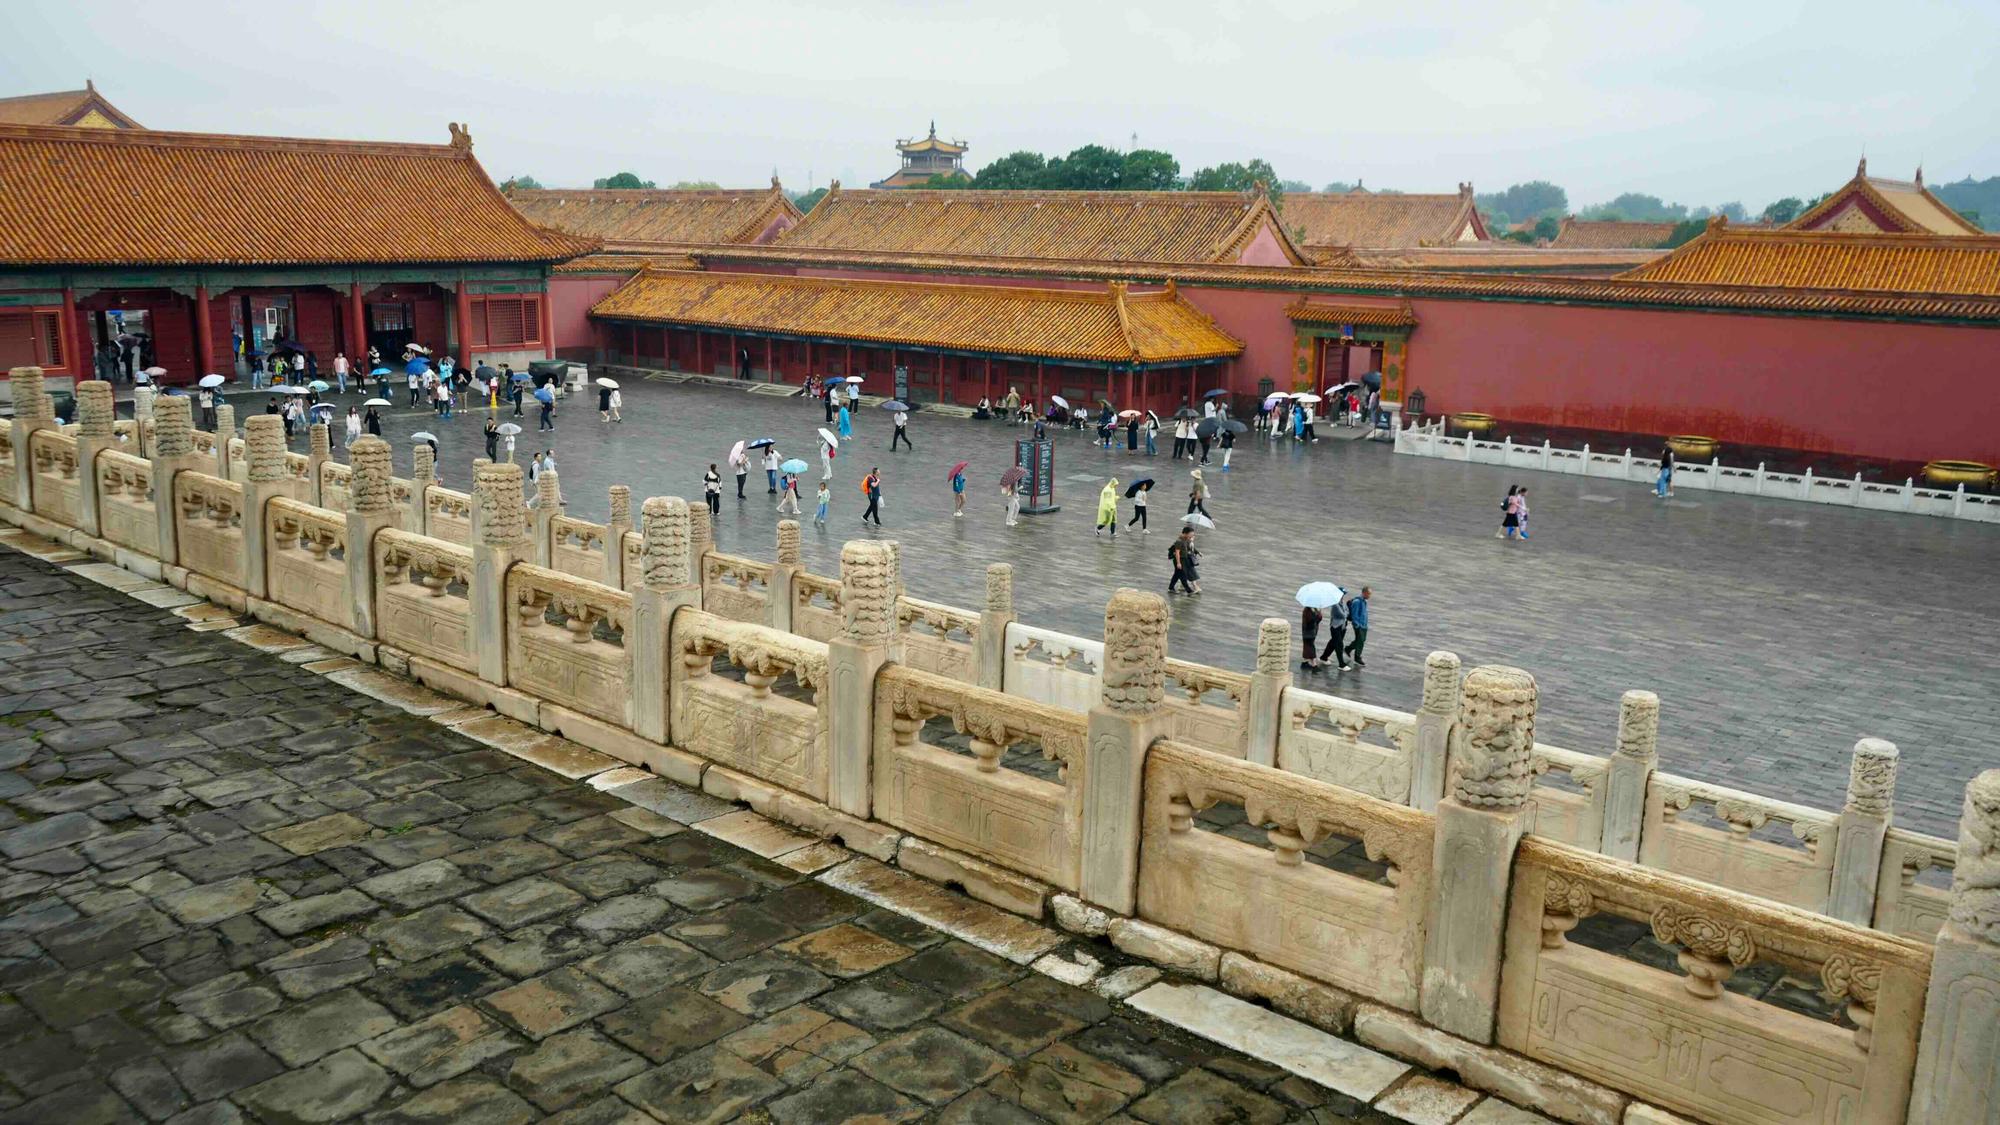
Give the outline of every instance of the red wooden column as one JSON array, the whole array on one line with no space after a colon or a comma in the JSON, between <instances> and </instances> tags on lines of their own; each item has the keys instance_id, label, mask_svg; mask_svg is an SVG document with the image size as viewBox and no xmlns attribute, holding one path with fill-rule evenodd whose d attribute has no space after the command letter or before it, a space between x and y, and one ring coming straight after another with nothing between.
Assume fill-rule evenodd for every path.
<instances>
[{"instance_id":1,"label":"red wooden column","mask_svg":"<svg viewBox=\"0 0 2000 1125\"><path fill-rule=\"evenodd\" d=\"M197 364L203 376L214 372L214 356L211 305L208 288L204 285L196 286L194 300L195 304L194 317Z\"/></svg>"},{"instance_id":2,"label":"red wooden column","mask_svg":"<svg viewBox=\"0 0 2000 1125\"><path fill-rule=\"evenodd\" d=\"M468 284L461 280L455 293L456 347L456 354L468 369L475 366L471 360L472 335L471 330L472 322L471 303Z\"/></svg>"},{"instance_id":3,"label":"red wooden column","mask_svg":"<svg viewBox=\"0 0 2000 1125\"><path fill-rule=\"evenodd\" d=\"M992 362L989 356L983 359L982 384L982 397L992 400L994 397L991 377L992 371Z\"/></svg>"},{"instance_id":4,"label":"red wooden column","mask_svg":"<svg viewBox=\"0 0 2000 1125\"><path fill-rule=\"evenodd\" d=\"M1046 413L1044 389L1044 361L1038 359L1036 369L1035 398L1038 412Z\"/></svg>"},{"instance_id":5,"label":"red wooden column","mask_svg":"<svg viewBox=\"0 0 2000 1125\"><path fill-rule=\"evenodd\" d=\"M544 359L555 359L555 343L553 339L552 293L546 286L541 292L541 299L538 303L541 337L544 349Z\"/></svg>"},{"instance_id":6,"label":"red wooden column","mask_svg":"<svg viewBox=\"0 0 2000 1125\"><path fill-rule=\"evenodd\" d=\"M813 343L809 339L805 344L806 366L806 371L809 375L817 372L814 366Z\"/></svg>"},{"instance_id":7,"label":"red wooden column","mask_svg":"<svg viewBox=\"0 0 2000 1125\"><path fill-rule=\"evenodd\" d=\"M353 358L357 364L366 364L368 343L366 335L361 286L358 281L351 284L347 312L347 320L349 339L349 348L354 354ZM364 366L363 370L373 370Z\"/></svg>"},{"instance_id":8,"label":"red wooden column","mask_svg":"<svg viewBox=\"0 0 2000 1125\"><path fill-rule=\"evenodd\" d=\"M65 362L73 374L73 382L96 378L94 363L94 353L87 359L81 355L81 345L77 338L76 311L74 289L66 284L61 292L62 300L62 316L58 338Z\"/></svg>"},{"instance_id":9,"label":"red wooden column","mask_svg":"<svg viewBox=\"0 0 2000 1125\"><path fill-rule=\"evenodd\" d=\"M764 345L767 376L767 380L773 382L784 382L773 361L773 346L771 338L765 337Z\"/></svg>"},{"instance_id":10,"label":"red wooden column","mask_svg":"<svg viewBox=\"0 0 2000 1125\"><path fill-rule=\"evenodd\" d=\"M695 328L692 332L695 339L695 372L702 374L708 374L703 365L705 346L705 332Z\"/></svg>"}]
</instances>

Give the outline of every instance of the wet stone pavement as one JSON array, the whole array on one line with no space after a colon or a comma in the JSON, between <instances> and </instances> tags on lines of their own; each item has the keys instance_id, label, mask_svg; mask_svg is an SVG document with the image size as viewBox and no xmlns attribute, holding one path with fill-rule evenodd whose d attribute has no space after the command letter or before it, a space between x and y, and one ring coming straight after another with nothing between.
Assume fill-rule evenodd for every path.
<instances>
[{"instance_id":1,"label":"wet stone pavement","mask_svg":"<svg viewBox=\"0 0 2000 1125\"><path fill-rule=\"evenodd\" d=\"M719 801L654 779L604 791L471 741L432 720L352 692L303 666L318 650L273 655L189 628L189 621L8 549L0 552L0 1121L39 1125L142 1121L211 1125L241 1121L498 1122L941 1121L1315 1122L1381 1119L1360 1103L853 897L810 874L846 857L826 844L767 859L690 825L731 811ZM1117 952L1091 943L1090 955L1117 965Z\"/></svg>"},{"instance_id":2,"label":"wet stone pavement","mask_svg":"<svg viewBox=\"0 0 2000 1125\"><path fill-rule=\"evenodd\" d=\"M1989 573L2000 552L2000 527L1691 491L1661 502L1645 486L1396 455L1383 443L1325 440L1312 446L1245 438L1228 473L1206 471L1217 530L1202 533L1204 596L1173 598L1172 654L1246 672L1253 666L1257 621L1273 614L1298 625L1292 590L1319 578L1376 589L1365 671L1298 674L1300 685L1406 711L1419 704L1423 656L1434 649L1531 670L1542 689L1537 735L1552 745L1599 755L1613 751L1619 694L1642 687L1662 697L1661 764L1667 771L1835 811L1842 805L1853 743L1863 735L1890 739L1903 751L1896 810L1899 825L1953 838L1966 781L1997 762L1993 668L2000 667L2000 588ZM1022 429L918 412L910 423L915 452L888 453L888 417L865 404L854 419L856 436L835 461L830 525L811 527L820 410L807 402L722 387L626 379L622 425L600 423L593 398L560 408L555 433L537 435L530 410L516 456L553 447L569 513L604 520L609 484L630 485L635 499L666 493L701 501L701 472L740 439L768 436L811 466L802 483L805 565L835 575L843 541L877 535L902 541L906 583L913 595L977 609L989 561L1013 563L1020 620L1086 637L1101 636L1104 604L1119 585L1165 590L1167 543L1187 503L1189 462L1169 460L1170 440L1155 458L1098 449L1090 432L1058 436L1058 513L1004 527L996 482ZM410 432L437 433L445 483L466 489L485 411L460 411L451 421L396 408L384 428L406 473ZM726 491L716 536L722 550L771 558L778 517L757 468L740 502L725 465ZM1091 536L1097 491L1108 477L1154 476L1151 535ZM1515 483L1531 487L1534 536L1527 544L1494 540L1498 499ZM863 529L858 479L879 464L885 477L884 531ZM970 459L966 518L954 519L944 473L957 460ZM237 394L240 412L262 404Z\"/></svg>"}]
</instances>

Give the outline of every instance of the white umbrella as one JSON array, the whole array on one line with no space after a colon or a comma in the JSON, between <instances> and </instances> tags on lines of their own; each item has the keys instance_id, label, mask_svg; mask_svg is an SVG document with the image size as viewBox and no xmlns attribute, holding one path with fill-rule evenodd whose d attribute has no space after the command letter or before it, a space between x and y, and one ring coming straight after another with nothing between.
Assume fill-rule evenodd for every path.
<instances>
[{"instance_id":1,"label":"white umbrella","mask_svg":"<svg viewBox=\"0 0 2000 1125\"><path fill-rule=\"evenodd\" d=\"M420 431L410 435L412 441L433 442L437 440L436 435L426 431Z\"/></svg>"},{"instance_id":2,"label":"white umbrella","mask_svg":"<svg viewBox=\"0 0 2000 1125\"><path fill-rule=\"evenodd\" d=\"M837 449L839 445L839 441L836 435L831 431L825 428L819 428L817 432L821 439L831 447Z\"/></svg>"},{"instance_id":3,"label":"white umbrella","mask_svg":"<svg viewBox=\"0 0 2000 1125\"><path fill-rule=\"evenodd\" d=\"M1190 525L1210 529L1217 527L1211 519L1198 513L1190 513L1183 517L1183 522Z\"/></svg>"},{"instance_id":4,"label":"white umbrella","mask_svg":"<svg viewBox=\"0 0 2000 1125\"><path fill-rule=\"evenodd\" d=\"M219 374L209 374L202 377L199 381L199 386L205 388L212 388L221 386L226 382L225 377Z\"/></svg>"},{"instance_id":5,"label":"white umbrella","mask_svg":"<svg viewBox=\"0 0 2000 1125\"><path fill-rule=\"evenodd\" d=\"M372 407L387 407L393 404L387 400L380 398L371 398L364 401L363 406Z\"/></svg>"},{"instance_id":6,"label":"white umbrella","mask_svg":"<svg viewBox=\"0 0 2000 1125\"><path fill-rule=\"evenodd\" d=\"M288 385L279 387L271 388L277 393L298 396L307 395L313 393L306 388L294 385Z\"/></svg>"},{"instance_id":7,"label":"white umbrella","mask_svg":"<svg viewBox=\"0 0 2000 1125\"><path fill-rule=\"evenodd\" d=\"M143 369L143 373L149 376L157 377L167 375L167 370L162 367L156 366L153 366Z\"/></svg>"},{"instance_id":8,"label":"white umbrella","mask_svg":"<svg viewBox=\"0 0 2000 1125\"><path fill-rule=\"evenodd\" d=\"M620 384L616 381L606 377L600 377L595 380L595 385L608 389L620 389Z\"/></svg>"},{"instance_id":9,"label":"white umbrella","mask_svg":"<svg viewBox=\"0 0 2000 1125\"><path fill-rule=\"evenodd\" d=\"M1066 410L1070 408L1070 403L1062 396L1053 394L1049 396L1051 402Z\"/></svg>"},{"instance_id":10,"label":"white umbrella","mask_svg":"<svg viewBox=\"0 0 2000 1125\"><path fill-rule=\"evenodd\" d=\"M1328 388L1326 394L1333 394L1342 393L1351 389L1358 389L1362 386L1359 382L1349 382L1341 383Z\"/></svg>"},{"instance_id":11,"label":"white umbrella","mask_svg":"<svg viewBox=\"0 0 2000 1125\"><path fill-rule=\"evenodd\" d=\"M1267 406L1281 400L1291 397L1288 392L1274 392L1268 395L1264 401Z\"/></svg>"},{"instance_id":12,"label":"white umbrella","mask_svg":"<svg viewBox=\"0 0 2000 1125\"><path fill-rule=\"evenodd\" d=\"M1295 595L1295 600L1303 606L1315 608L1325 608L1338 604L1344 596L1344 591L1333 583L1321 581L1303 585Z\"/></svg>"},{"instance_id":13,"label":"white umbrella","mask_svg":"<svg viewBox=\"0 0 2000 1125\"><path fill-rule=\"evenodd\" d=\"M406 350L424 355L431 355L431 349L411 342L411 344L406 345Z\"/></svg>"},{"instance_id":14,"label":"white umbrella","mask_svg":"<svg viewBox=\"0 0 2000 1125\"><path fill-rule=\"evenodd\" d=\"M511 436L516 435L522 432L522 428L517 424L509 422L498 426L496 432L504 436Z\"/></svg>"},{"instance_id":15,"label":"white umbrella","mask_svg":"<svg viewBox=\"0 0 2000 1125\"><path fill-rule=\"evenodd\" d=\"M1300 394L1293 396L1297 401L1304 403L1317 403L1322 401L1321 396L1312 394Z\"/></svg>"}]
</instances>

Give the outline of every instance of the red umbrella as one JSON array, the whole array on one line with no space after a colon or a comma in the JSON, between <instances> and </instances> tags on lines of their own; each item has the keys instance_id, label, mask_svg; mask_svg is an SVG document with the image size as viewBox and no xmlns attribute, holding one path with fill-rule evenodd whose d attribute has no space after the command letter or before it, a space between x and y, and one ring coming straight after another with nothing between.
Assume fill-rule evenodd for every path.
<instances>
[{"instance_id":1,"label":"red umbrella","mask_svg":"<svg viewBox=\"0 0 2000 1125\"><path fill-rule=\"evenodd\" d=\"M1000 478L1001 487L1013 487L1026 478L1027 472L1023 467L1016 465L1005 471Z\"/></svg>"},{"instance_id":2,"label":"red umbrella","mask_svg":"<svg viewBox=\"0 0 2000 1125\"><path fill-rule=\"evenodd\" d=\"M952 467L947 474L948 481L956 477L968 467L969 461L961 460Z\"/></svg>"}]
</instances>

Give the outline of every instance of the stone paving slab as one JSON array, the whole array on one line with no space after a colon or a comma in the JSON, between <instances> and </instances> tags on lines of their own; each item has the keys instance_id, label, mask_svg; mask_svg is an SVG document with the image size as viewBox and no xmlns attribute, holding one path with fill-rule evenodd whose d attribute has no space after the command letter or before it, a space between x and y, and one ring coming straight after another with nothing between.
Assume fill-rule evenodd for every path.
<instances>
[{"instance_id":1,"label":"stone paving slab","mask_svg":"<svg viewBox=\"0 0 2000 1125\"><path fill-rule=\"evenodd\" d=\"M305 643L254 625L227 639L198 630L232 620L154 609L100 582L0 550L0 646L34 652L31 665L0 673L6 723L36 732L0 768L0 886L7 889L9 941L0 946L0 1122L532 1121L555 1115L568 1122L925 1120L994 1121L1384 1120L1361 1100L1109 1000L1149 984L1158 973L726 803L630 769L578 770L590 752L559 741L494 747L434 719L464 706L376 671L286 662ZM1264 1011L1267 1040L1310 1031Z\"/></svg>"}]
</instances>

